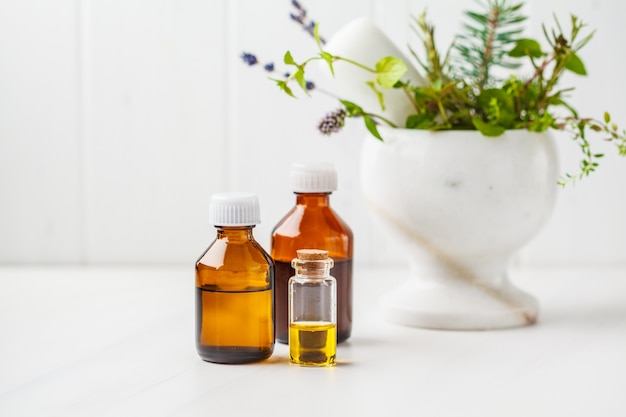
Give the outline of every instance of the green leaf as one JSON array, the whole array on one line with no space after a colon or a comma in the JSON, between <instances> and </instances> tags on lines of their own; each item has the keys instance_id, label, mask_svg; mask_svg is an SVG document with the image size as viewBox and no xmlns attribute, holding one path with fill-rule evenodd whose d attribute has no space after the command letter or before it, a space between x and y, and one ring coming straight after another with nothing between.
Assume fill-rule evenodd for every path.
<instances>
[{"instance_id":1,"label":"green leaf","mask_svg":"<svg viewBox=\"0 0 626 417\"><path fill-rule=\"evenodd\" d=\"M431 87L418 87L414 89L414 95L415 99L419 102L428 101L426 100L436 99L437 97L434 91Z\"/></svg>"},{"instance_id":2,"label":"green leaf","mask_svg":"<svg viewBox=\"0 0 626 417\"><path fill-rule=\"evenodd\" d=\"M512 128L516 119L516 113L514 107L514 99L505 90L496 88L482 90L477 99L477 103L481 108L483 113L491 124L496 124L505 128Z\"/></svg>"},{"instance_id":3,"label":"green leaf","mask_svg":"<svg viewBox=\"0 0 626 417\"><path fill-rule=\"evenodd\" d=\"M406 124L406 128L411 129L427 129L431 126L432 119L431 115L427 114L413 114L407 117Z\"/></svg>"},{"instance_id":4,"label":"green leaf","mask_svg":"<svg viewBox=\"0 0 626 417\"><path fill-rule=\"evenodd\" d=\"M527 130L535 132L542 132L546 130L554 125L555 121L551 114L548 112L544 112L543 114L539 114L534 111L528 113L531 120L527 122L526 127Z\"/></svg>"},{"instance_id":5,"label":"green leaf","mask_svg":"<svg viewBox=\"0 0 626 417\"><path fill-rule=\"evenodd\" d=\"M384 98L382 92L378 90L374 81L368 81L366 84L374 91L377 97L382 110L383 111L385 111Z\"/></svg>"},{"instance_id":6,"label":"green leaf","mask_svg":"<svg viewBox=\"0 0 626 417\"><path fill-rule=\"evenodd\" d=\"M610 114L607 112L605 112L604 115L604 120L606 124L607 122L607 125L610 121Z\"/></svg>"},{"instance_id":7,"label":"green leaf","mask_svg":"<svg viewBox=\"0 0 626 417\"><path fill-rule=\"evenodd\" d=\"M322 51L321 53L320 51L320 56L328 65L332 75L334 78L334 71L333 62L334 58L332 54L328 53L329 52Z\"/></svg>"},{"instance_id":8,"label":"green leaf","mask_svg":"<svg viewBox=\"0 0 626 417\"><path fill-rule=\"evenodd\" d=\"M535 40L531 39L521 39L517 41L515 46L508 54L509 56L514 57L519 57L530 56L534 58L539 58L543 56L543 52L541 51L541 47L539 43Z\"/></svg>"},{"instance_id":9,"label":"green leaf","mask_svg":"<svg viewBox=\"0 0 626 417\"><path fill-rule=\"evenodd\" d=\"M481 91L479 97L477 98L477 102L482 108L486 109L489 105L492 99L496 99L499 105L507 109L513 109L514 105L514 101L512 97L505 91L501 89L497 88L489 88Z\"/></svg>"},{"instance_id":10,"label":"green leaf","mask_svg":"<svg viewBox=\"0 0 626 417\"><path fill-rule=\"evenodd\" d=\"M379 60L376 64L376 82L384 88L391 88L405 75L408 70L408 68L404 62L400 59L392 56L388 56Z\"/></svg>"},{"instance_id":11,"label":"green leaf","mask_svg":"<svg viewBox=\"0 0 626 417\"><path fill-rule=\"evenodd\" d=\"M432 83L432 89L435 91L441 91L443 84L443 82L440 78L438 79Z\"/></svg>"},{"instance_id":12,"label":"green leaf","mask_svg":"<svg viewBox=\"0 0 626 417\"><path fill-rule=\"evenodd\" d=\"M515 123L516 117L516 113L513 111L505 108L501 108L503 109L500 109L500 117L498 123L500 125L508 129L513 127Z\"/></svg>"},{"instance_id":13,"label":"green leaf","mask_svg":"<svg viewBox=\"0 0 626 417\"><path fill-rule=\"evenodd\" d=\"M321 42L319 34L319 23L316 23L314 27L314 38L317 45L320 49L321 51L322 45L321 47Z\"/></svg>"},{"instance_id":14,"label":"green leaf","mask_svg":"<svg viewBox=\"0 0 626 417\"><path fill-rule=\"evenodd\" d=\"M364 120L366 127L371 134L375 137L381 141L383 141L383 139L379 133L377 129L377 126L375 122L371 117L367 115L363 115Z\"/></svg>"},{"instance_id":15,"label":"green leaf","mask_svg":"<svg viewBox=\"0 0 626 417\"><path fill-rule=\"evenodd\" d=\"M284 56L284 63L288 65L297 65L292 56L290 52L291 51L287 51Z\"/></svg>"},{"instance_id":16,"label":"green leaf","mask_svg":"<svg viewBox=\"0 0 626 417\"><path fill-rule=\"evenodd\" d=\"M364 112L362 108L354 103L346 100L338 100L342 103L350 117L352 117L358 115L362 115Z\"/></svg>"},{"instance_id":17,"label":"green leaf","mask_svg":"<svg viewBox=\"0 0 626 417\"><path fill-rule=\"evenodd\" d=\"M294 78L298 83L303 91L308 95L308 91L306 87L306 81L304 77L304 72L301 68L297 68L299 69L294 73Z\"/></svg>"},{"instance_id":18,"label":"green leaf","mask_svg":"<svg viewBox=\"0 0 626 417\"><path fill-rule=\"evenodd\" d=\"M472 19L479 23L484 24L488 23L488 17L482 14L470 11L466 11L465 14Z\"/></svg>"},{"instance_id":19,"label":"green leaf","mask_svg":"<svg viewBox=\"0 0 626 417\"><path fill-rule=\"evenodd\" d=\"M277 86L284 92L290 96L294 98L296 98L292 91L287 84L287 82L283 80L281 80L270 78L271 80L275 81Z\"/></svg>"},{"instance_id":20,"label":"green leaf","mask_svg":"<svg viewBox=\"0 0 626 417\"><path fill-rule=\"evenodd\" d=\"M581 59L574 53L572 53L567 60L565 68L579 75L587 75L586 69Z\"/></svg>"},{"instance_id":21,"label":"green leaf","mask_svg":"<svg viewBox=\"0 0 626 417\"><path fill-rule=\"evenodd\" d=\"M473 117L472 122L475 128L481 132L485 136L492 137L496 137L502 135L506 130L503 126L491 125L486 123L479 117Z\"/></svg>"}]
</instances>

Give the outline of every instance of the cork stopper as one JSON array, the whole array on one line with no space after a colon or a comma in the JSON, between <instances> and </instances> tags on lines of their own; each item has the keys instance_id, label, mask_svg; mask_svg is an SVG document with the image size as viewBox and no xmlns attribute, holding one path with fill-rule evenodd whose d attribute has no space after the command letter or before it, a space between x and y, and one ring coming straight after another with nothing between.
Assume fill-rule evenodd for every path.
<instances>
[{"instance_id":1,"label":"cork stopper","mask_svg":"<svg viewBox=\"0 0 626 417\"><path fill-rule=\"evenodd\" d=\"M324 250L312 249L302 249L296 251L297 255L300 260L323 260L328 259L328 251Z\"/></svg>"}]
</instances>

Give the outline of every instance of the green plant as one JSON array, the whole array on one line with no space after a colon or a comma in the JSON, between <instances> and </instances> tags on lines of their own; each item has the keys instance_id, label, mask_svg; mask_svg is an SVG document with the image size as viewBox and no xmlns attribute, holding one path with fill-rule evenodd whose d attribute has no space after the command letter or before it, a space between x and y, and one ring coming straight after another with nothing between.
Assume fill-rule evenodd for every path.
<instances>
[{"instance_id":1,"label":"green plant","mask_svg":"<svg viewBox=\"0 0 626 417\"><path fill-rule=\"evenodd\" d=\"M373 68L326 51L319 35L319 25L314 25L312 34L319 48L318 54L299 63L295 61L290 51L285 52L283 62L295 69L287 77L273 80L287 94L295 96L290 86L294 80L308 95L305 73L307 65L313 61L323 60L334 74L334 62L345 61L371 73L373 78L367 83L379 100L381 109L385 108L381 89L402 89L411 100L415 111L406 120L405 128L436 130L465 129L478 130L485 136L497 137L509 129L525 129L539 133L550 128L570 132L573 140L577 142L583 154L579 174L566 174L558 183L562 185L583 178L595 170L602 155L592 152L587 136L589 132L603 134L604 138L615 143L619 154L626 156L626 132L613 123L607 112L601 120L582 116L566 101L566 95L572 88L557 89L557 84L566 71L586 76L586 69L578 53L592 38L594 32L583 35L584 23L575 16L571 16L569 31L565 32L557 18L552 29L542 26L548 47L546 51L537 40L518 37L522 32L521 24L527 19L521 12L522 3L511 4L510 0L484 0L481 10L463 12L466 19L461 33L442 57L435 43L434 26L428 21L425 13L413 19L412 28L421 40L424 53L423 58L411 48L412 54L423 71L427 85L412 85L402 79L408 70L406 64L398 57L382 57ZM343 125L345 118L361 117L371 134L382 141L376 125L382 123L397 127L380 115L364 111L357 103L340 100L343 108L328 115L320 124L320 130L326 134L338 131ZM533 67L532 75L525 79L513 74L504 79L495 78L492 70L499 66L512 71L525 62ZM563 115L557 111L564 108Z\"/></svg>"}]
</instances>

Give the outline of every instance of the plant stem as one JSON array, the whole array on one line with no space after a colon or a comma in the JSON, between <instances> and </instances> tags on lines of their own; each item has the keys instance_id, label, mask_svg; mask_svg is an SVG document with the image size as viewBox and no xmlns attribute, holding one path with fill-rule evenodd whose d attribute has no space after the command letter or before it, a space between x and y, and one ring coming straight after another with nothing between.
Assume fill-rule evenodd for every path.
<instances>
[{"instance_id":1,"label":"plant stem","mask_svg":"<svg viewBox=\"0 0 626 417\"><path fill-rule=\"evenodd\" d=\"M489 78L489 68L493 47L494 38L500 10L496 3L490 13L488 28L488 32L487 39L485 44L485 48L481 65L481 75L478 81L478 87L480 91L482 91Z\"/></svg>"},{"instance_id":2,"label":"plant stem","mask_svg":"<svg viewBox=\"0 0 626 417\"><path fill-rule=\"evenodd\" d=\"M376 73L376 70L359 63L350 59L345 58L337 56L333 56L336 61L338 60L342 60L358 67L372 73Z\"/></svg>"},{"instance_id":3,"label":"plant stem","mask_svg":"<svg viewBox=\"0 0 626 417\"><path fill-rule=\"evenodd\" d=\"M549 64L555 60L556 56L556 54L552 54L549 59L545 60L535 71L532 77L527 80L524 85L525 89L526 88L532 83L532 81L542 74L545 69Z\"/></svg>"},{"instance_id":4,"label":"plant stem","mask_svg":"<svg viewBox=\"0 0 626 417\"><path fill-rule=\"evenodd\" d=\"M415 112L419 114L420 110L419 106L414 96L410 93L409 88L407 85L403 85L402 89L409 100L412 104L413 108L417 111Z\"/></svg>"},{"instance_id":5,"label":"plant stem","mask_svg":"<svg viewBox=\"0 0 626 417\"><path fill-rule=\"evenodd\" d=\"M391 127L395 128L399 127L396 124L382 116L376 114L368 113L364 113L364 114L376 119L378 119L386 123Z\"/></svg>"},{"instance_id":6,"label":"plant stem","mask_svg":"<svg viewBox=\"0 0 626 417\"><path fill-rule=\"evenodd\" d=\"M446 126L449 126L449 119L448 119L446 111L442 102L439 98L437 101L437 105L441 116L443 121Z\"/></svg>"}]
</instances>

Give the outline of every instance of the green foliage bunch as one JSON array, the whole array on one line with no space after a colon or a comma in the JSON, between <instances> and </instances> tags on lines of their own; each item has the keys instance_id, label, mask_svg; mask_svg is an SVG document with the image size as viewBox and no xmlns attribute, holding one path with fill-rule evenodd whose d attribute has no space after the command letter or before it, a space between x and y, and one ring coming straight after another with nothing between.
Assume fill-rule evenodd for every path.
<instances>
[{"instance_id":1,"label":"green foliage bunch","mask_svg":"<svg viewBox=\"0 0 626 417\"><path fill-rule=\"evenodd\" d=\"M545 50L537 40L520 37L526 17L521 13L522 3L513 4L508 0L482 0L481 10L464 12L465 20L462 30L443 56L436 45L433 25L429 22L425 12L413 19L411 28L420 38L423 50L422 57L411 47L411 52L425 75L426 85L414 85L402 79L408 70L405 63L397 57L382 57L372 68L325 51L319 36L319 26L315 25L314 36L320 53L300 63L296 62L288 50L284 57L284 63L296 68L289 77L274 80L282 90L293 96L290 85L293 80L308 94L304 77L307 64L317 60L324 60L334 74L334 62L343 60L373 74L368 85L377 96L383 111L385 107L381 90L392 88L404 90L415 111L406 120L405 128L433 130L479 130L484 136L496 137L511 129L526 129L537 133L550 129L569 131L583 153L579 174L573 175L567 174L558 182L562 185L587 176L595 170L602 155L592 152L587 137L588 132L594 132L615 143L619 154L626 156L626 131L619 129L606 111L602 120L580 116L566 100L566 95L572 88L558 89L557 85L564 73L569 72L583 76L588 73L578 53L592 38L593 32L583 35L584 24L578 17L571 15L569 29L565 31L555 16L554 28L542 27L547 46ZM361 117L371 134L382 141L376 125L383 123L397 127L380 115L366 112L356 103L340 100L344 117ZM497 68L510 71L518 68L524 63L532 65L532 73L525 79L513 74L503 79L496 77ZM558 108L565 110L558 114Z\"/></svg>"}]
</instances>

